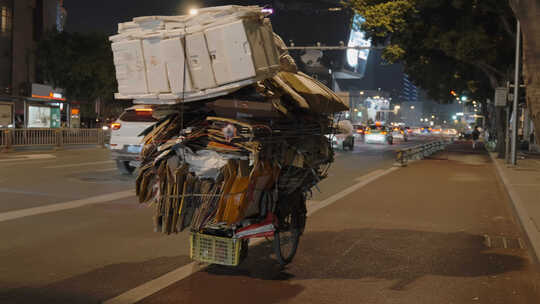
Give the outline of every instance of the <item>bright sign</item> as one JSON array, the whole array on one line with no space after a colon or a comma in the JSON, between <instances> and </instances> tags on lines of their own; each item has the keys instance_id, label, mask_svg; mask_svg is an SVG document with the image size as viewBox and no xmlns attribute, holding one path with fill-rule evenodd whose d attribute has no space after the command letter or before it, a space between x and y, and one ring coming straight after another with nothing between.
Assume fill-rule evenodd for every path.
<instances>
[{"instance_id":1,"label":"bright sign","mask_svg":"<svg viewBox=\"0 0 540 304\"><path fill-rule=\"evenodd\" d=\"M354 49L347 49L347 60L348 64L352 67L358 66L360 60L367 61L368 56L370 51L369 49L358 50ZM353 29L351 31L348 46L351 47L371 47L371 41L365 38L365 33L361 31ZM353 22L356 26L360 26L365 20L359 15L355 15Z\"/></svg>"}]
</instances>

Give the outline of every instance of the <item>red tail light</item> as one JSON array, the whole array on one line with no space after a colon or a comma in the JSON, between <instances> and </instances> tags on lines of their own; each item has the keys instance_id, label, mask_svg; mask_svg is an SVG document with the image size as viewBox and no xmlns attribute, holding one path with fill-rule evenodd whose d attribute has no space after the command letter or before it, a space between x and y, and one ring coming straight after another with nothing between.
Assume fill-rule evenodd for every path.
<instances>
[{"instance_id":1,"label":"red tail light","mask_svg":"<svg viewBox=\"0 0 540 304\"><path fill-rule=\"evenodd\" d=\"M149 108L143 108L139 109L135 109L135 112L137 116L152 116L153 112L153 109Z\"/></svg>"},{"instance_id":2,"label":"red tail light","mask_svg":"<svg viewBox=\"0 0 540 304\"><path fill-rule=\"evenodd\" d=\"M111 124L111 129L114 130L119 130L121 127L121 123L115 123L117 122Z\"/></svg>"}]
</instances>

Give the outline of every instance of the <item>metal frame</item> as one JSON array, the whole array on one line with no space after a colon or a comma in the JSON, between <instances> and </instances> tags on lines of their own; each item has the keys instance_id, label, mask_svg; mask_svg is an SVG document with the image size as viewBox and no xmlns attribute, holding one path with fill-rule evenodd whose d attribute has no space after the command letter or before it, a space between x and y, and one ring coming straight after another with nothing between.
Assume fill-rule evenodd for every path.
<instances>
[{"instance_id":1,"label":"metal frame","mask_svg":"<svg viewBox=\"0 0 540 304\"><path fill-rule=\"evenodd\" d=\"M106 131L99 129L85 129L63 128L54 129L50 128L28 128L26 129L0 129L0 147L4 150L9 150L13 147L42 146L53 146L60 147L68 145L96 145L105 146L107 136Z\"/></svg>"},{"instance_id":2,"label":"metal frame","mask_svg":"<svg viewBox=\"0 0 540 304\"><path fill-rule=\"evenodd\" d=\"M406 166L409 161L420 160L430 156L445 149L449 142L450 141L444 140L437 140L424 144L415 146L410 148L402 149L396 151L396 161L395 165L403 167Z\"/></svg>"}]
</instances>

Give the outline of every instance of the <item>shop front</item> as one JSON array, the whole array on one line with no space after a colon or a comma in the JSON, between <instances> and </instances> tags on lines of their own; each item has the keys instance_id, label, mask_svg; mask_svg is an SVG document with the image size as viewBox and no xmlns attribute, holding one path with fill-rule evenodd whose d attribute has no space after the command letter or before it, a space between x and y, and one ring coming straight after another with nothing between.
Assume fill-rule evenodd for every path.
<instances>
[{"instance_id":1,"label":"shop front","mask_svg":"<svg viewBox=\"0 0 540 304\"><path fill-rule=\"evenodd\" d=\"M0 99L0 128L12 128L15 126L14 119L14 104L12 101L4 100Z\"/></svg>"},{"instance_id":2,"label":"shop front","mask_svg":"<svg viewBox=\"0 0 540 304\"><path fill-rule=\"evenodd\" d=\"M26 98L24 101L24 107L25 127L30 128L57 128L70 126L72 108L63 95L63 90L61 89L54 88L48 85L38 84L33 83L32 86L32 92L31 97Z\"/></svg>"}]
</instances>

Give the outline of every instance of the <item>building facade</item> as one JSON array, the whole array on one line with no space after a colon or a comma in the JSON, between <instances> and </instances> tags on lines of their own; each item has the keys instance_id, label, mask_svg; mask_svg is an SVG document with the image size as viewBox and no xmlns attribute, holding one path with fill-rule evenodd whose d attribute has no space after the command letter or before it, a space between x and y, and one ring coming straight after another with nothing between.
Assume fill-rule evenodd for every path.
<instances>
[{"instance_id":1,"label":"building facade","mask_svg":"<svg viewBox=\"0 0 540 304\"><path fill-rule=\"evenodd\" d=\"M14 0L0 0L0 96L5 95L11 95L12 64L12 53L13 31L13 6Z\"/></svg>"},{"instance_id":2,"label":"building facade","mask_svg":"<svg viewBox=\"0 0 540 304\"><path fill-rule=\"evenodd\" d=\"M27 110L26 103L32 96L32 84L38 83L35 52L39 41L47 31L54 30L62 31L67 14L63 6L63 0L0 0L0 101L4 105L11 103L15 124L21 125L21 115L23 126Z\"/></svg>"}]
</instances>

